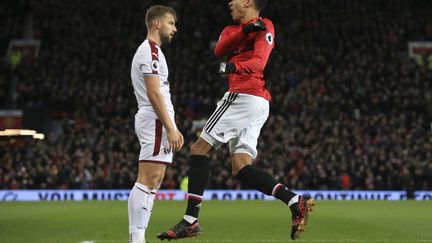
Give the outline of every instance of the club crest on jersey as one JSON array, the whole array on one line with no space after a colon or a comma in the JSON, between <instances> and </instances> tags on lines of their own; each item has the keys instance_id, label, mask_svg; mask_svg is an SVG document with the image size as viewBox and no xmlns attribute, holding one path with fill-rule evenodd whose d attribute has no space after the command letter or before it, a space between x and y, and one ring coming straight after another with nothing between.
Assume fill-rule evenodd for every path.
<instances>
[{"instance_id":1,"label":"club crest on jersey","mask_svg":"<svg viewBox=\"0 0 432 243\"><path fill-rule=\"evenodd\" d=\"M153 71L157 71L159 67L159 62L157 60L153 60L151 66L151 67Z\"/></svg>"},{"instance_id":2,"label":"club crest on jersey","mask_svg":"<svg viewBox=\"0 0 432 243\"><path fill-rule=\"evenodd\" d=\"M273 44L273 38L272 33L268 32L265 36L265 40L271 45Z\"/></svg>"}]
</instances>

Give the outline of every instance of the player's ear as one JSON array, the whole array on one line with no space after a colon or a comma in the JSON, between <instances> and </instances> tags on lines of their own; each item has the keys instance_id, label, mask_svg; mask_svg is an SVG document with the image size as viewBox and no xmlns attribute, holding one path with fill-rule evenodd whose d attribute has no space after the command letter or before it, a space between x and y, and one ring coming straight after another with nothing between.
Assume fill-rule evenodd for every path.
<instances>
[{"instance_id":1,"label":"player's ear","mask_svg":"<svg viewBox=\"0 0 432 243\"><path fill-rule=\"evenodd\" d=\"M159 18L154 21L154 25L156 29L160 29L162 27L162 23L160 19Z\"/></svg>"},{"instance_id":2,"label":"player's ear","mask_svg":"<svg viewBox=\"0 0 432 243\"><path fill-rule=\"evenodd\" d=\"M254 1L255 0L245 0L244 2L244 6L245 8L252 7L253 7Z\"/></svg>"}]
</instances>

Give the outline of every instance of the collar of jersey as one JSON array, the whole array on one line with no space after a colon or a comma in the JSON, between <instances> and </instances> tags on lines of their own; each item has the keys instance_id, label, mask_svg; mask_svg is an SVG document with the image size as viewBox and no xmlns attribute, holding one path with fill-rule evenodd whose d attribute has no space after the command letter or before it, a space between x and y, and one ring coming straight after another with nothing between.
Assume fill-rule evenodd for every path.
<instances>
[{"instance_id":1,"label":"collar of jersey","mask_svg":"<svg viewBox=\"0 0 432 243\"><path fill-rule=\"evenodd\" d=\"M148 41L154 44L154 45L159 47L159 45L155 42L147 38Z\"/></svg>"}]
</instances>

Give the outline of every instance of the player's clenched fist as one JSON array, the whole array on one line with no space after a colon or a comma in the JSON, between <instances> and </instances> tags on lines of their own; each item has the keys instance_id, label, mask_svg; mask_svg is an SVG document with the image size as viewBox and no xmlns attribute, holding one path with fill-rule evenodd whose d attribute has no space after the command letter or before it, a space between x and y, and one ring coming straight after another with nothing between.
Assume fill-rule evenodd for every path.
<instances>
[{"instance_id":1,"label":"player's clenched fist","mask_svg":"<svg viewBox=\"0 0 432 243\"><path fill-rule=\"evenodd\" d=\"M244 34L248 35L250 33L261 31L262 31L266 30L266 26L264 22L263 21L258 19L258 20L255 21L251 23L244 26L243 29L242 28Z\"/></svg>"}]
</instances>

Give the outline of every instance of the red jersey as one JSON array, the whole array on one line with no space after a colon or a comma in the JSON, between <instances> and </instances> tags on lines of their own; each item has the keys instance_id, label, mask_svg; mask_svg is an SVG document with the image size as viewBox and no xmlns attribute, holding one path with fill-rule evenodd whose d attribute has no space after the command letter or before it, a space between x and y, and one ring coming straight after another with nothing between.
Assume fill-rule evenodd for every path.
<instances>
[{"instance_id":1,"label":"red jersey","mask_svg":"<svg viewBox=\"0 0 432 243\"><path fill-rule=\"evenodd\" d=\"M223 57L227 57L227 61L235 64L237 72L229 74L228 79L230 92L237 92L249 94L262 97L270 101L271 100L271 96L268 90L264 87L265 81L263 78L263 72L270 54L274 47L274 27L272 22L265 18L258 17L251 20L244 24L232 26L228 26L223 30L217 43L214 52L215 56L219 58ZM266 31L260 31L246 35L242 31L243 26L253 22L258 19L260 19L266 24Z\"/></svg>"}]
</instances>

